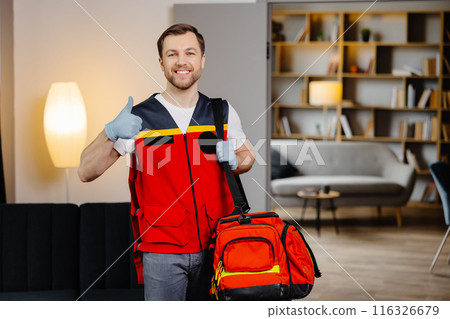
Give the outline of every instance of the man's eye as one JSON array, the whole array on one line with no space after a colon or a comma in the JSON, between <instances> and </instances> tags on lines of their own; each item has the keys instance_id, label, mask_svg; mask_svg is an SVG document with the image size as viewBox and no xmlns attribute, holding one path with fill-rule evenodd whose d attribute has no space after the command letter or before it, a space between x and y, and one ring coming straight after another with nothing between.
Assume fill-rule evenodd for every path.
<instances>
[{"instance_id":1,"label":"man's eye","mask_svg":"<svg viewBox=\"0 0 450 319\"><path fill-rule=\"evenodd\" d=\"M193 52L188 52L187 54L192 56L196 54Z\"/></svg>"},{"instance_id":2,"label":"man's eye","mask_svg":"<svg viewBox=\"0 0 450 319\"><path fill-rule=\"evenodd\" d=\"M172 53L168 55L168 57L172 57L176 55L173 53Z\"/></svg>"}]
</instances>

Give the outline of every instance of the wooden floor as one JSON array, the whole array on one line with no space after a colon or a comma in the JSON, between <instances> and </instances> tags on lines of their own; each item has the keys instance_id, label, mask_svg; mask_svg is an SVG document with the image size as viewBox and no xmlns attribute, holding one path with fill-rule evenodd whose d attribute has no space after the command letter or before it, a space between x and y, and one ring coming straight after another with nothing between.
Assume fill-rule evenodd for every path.
<instances>
[{"instance_id":1,"label":"wooden floor","mask_svg":"<svg viewBox=\"0 0 450 319\"><path fill-rule=\"evenodd\" d=\"M321 234L319 238L314 226L315 210L308 208L303 226L303 232L317 259L323 277L317 279L313 290L305 300L335 301L340 300L397 300L401 301L424 300L450 300L450 266L446 263L450 252L450 238L446 244L433 271L447 276L429 274L429 267L447 228L445 224L442 211L435 209L403 208L403 228L397 229L394 208L383 208L381 220L377 216L376 208L366 207L342 207L337 210L340 233L336 235L329 210L324 212ZM302 210L288 207L286 211L298 221ZM282 219L292 220L282 209L275 209Z\"/></svg>"}]
</instances>

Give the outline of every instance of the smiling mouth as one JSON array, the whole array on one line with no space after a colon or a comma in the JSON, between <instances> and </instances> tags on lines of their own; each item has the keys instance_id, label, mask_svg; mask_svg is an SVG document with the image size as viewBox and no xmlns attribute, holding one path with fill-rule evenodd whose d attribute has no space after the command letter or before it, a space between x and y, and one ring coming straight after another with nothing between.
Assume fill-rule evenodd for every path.
<instances>
[{"instance_id":1,"label":"smiling mouth","mask_svg":"<svg viewBox=\"0 0 450 319\"><path fill-rule=\"evenodd\" d=\"M183 75L188 74L191 72L188 70L176 70L175 73L178 74Z\"/></svg>"}]
</instances>

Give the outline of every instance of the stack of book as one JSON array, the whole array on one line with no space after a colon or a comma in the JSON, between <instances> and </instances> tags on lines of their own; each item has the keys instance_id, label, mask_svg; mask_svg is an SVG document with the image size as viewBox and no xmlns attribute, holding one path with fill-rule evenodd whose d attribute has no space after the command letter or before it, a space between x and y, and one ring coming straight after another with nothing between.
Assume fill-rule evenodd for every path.
<instances>
[{"instance_id":1,"label":"stack of book","mask_svg":"<svg viewBox=\"0 0 450 319\"><path fill-rule=\"evenodd\" d=\"M439 121L437 116L431 116L433 117L428 117L422 121L417 121L409 124L407 120L403 120L399 121L398 126L398 137L404 139L409 138L413 138L419 141L423 140L436 141L439 135Z\"/></svg>"}]
</instances>

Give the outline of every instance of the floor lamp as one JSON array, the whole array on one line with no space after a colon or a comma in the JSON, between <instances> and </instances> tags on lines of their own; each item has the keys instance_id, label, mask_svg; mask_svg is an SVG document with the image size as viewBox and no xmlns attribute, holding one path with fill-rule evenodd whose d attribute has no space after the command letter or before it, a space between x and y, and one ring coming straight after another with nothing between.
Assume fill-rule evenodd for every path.
<instances>
[{"instance_id":1,"label":"floor lamp","mask_svg":"<svg viewBox=\"0 0 450 319\"><path fill-rule=\"evenodd\" d=\"M339 123L340 111L340 105L342 101L342 91L343 93L342 83L335 81L313 81L309 83L309 104L316 106L323 106L323 120L322 135L325 140L328 136L326 129L328 106L337 106L337 124ZM336 127L340 127L338 124Z\"/></svg>"},{"instance_id":2,"label":"floor lamp","mask_svg":"<svg viewBox=\"0 0 450 319\"><path fill-rule=\"evenodd\" d=\"M51 85L46 102L44 113L44 128L46 141L52 161L55 167L60 168L65 168L66 178L66 200L68 204L70 200L69 181L69 167L78 167L81 153L85 146L86 141L87 127L86 113L82 95L76 82L56 82Z\"/></svg>"}]
</instances>

